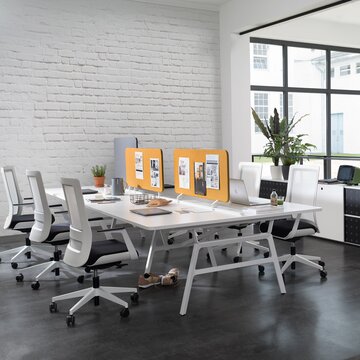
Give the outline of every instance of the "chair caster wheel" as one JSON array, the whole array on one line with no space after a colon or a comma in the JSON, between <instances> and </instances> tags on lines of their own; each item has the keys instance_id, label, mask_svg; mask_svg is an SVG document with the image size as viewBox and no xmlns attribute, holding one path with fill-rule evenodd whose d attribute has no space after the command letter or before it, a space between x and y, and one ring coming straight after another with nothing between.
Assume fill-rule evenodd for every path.
<instances>
[{"instance_id":1,"label":"chair caster wheel","mask_svg":"<svg viewBox=\"0 0 360 360\"><path fill-rule=\"evenodd\" d=\"M239 256L235 256L233 259L234 264L235 263L238 263L240 261L240 257Z\"/></svg>"},{"instance_id":2,"label":"chair caster wheel","mask_svg":"<svg viewBox=\"0 0 360 360\"><path fill-rule=\"evenodd\" d=\"M31 259L31 252L29 251L25 253L25 255L27 259Z\"/></svg>"},{"instance_id":3,"label":"chair caster wheel","mask_svg":"<svg viewBox=\"0 0 360 360\"><path fill-rule=\"evenodd\" d=\"M138 293L132 293L134 294L130 294L132 295L130 296L132 304L137 305L139 302L139 297Z\"/></svg>"},{"instance_id":4,"label":"chair caster wheel","mask_svg":"<svg viewBox=\"0 0 360 360\"><path fill-rule=\"evenodd\" d=\"M31 288L34 290L38 290L40 288L40 284L37 280L35 283L34 281L31 285Z\"/></svg>"},{"instance_id":5,"label":"chair caster wheel","mask_svg":"<svg viewBox=\"0 0 360 360\"><path fill-rule=\"evenodd\" d=\"M120 313L121 318L125 318L129 316L130 313L128 308L125 308L121 310Z\"/></svg>"},{"instance_id":6,"label":"chair caster wheel","mask_svg":"<svg viewBox=\"0 0 360 360\"><path fill-rule=\"evenodd\" d=\"M172 245L174 242L174 238L171 238L167 240L168 245Z\"/></svg>"},{"instance_id":7,"label":"chair caster wheel","mask_svg":"<svg viewBox=\"0 0 360 360\"><path fill-rule=\"evenodd\" d=\"M50 313L56 313L58 311L57 306L58 305L54 302L51 302L49 306L49 309Z\"/></svg>"},{"instance_id":8,"label":"chair caster wheel","mask_svg":"<svg viewBox=\"0 0 360 360\"><path fill-rule=\"evenodd\" d=\"M260 265L258 267L259 275L264 275L265 271L265 270L264 266Z\"/></svg>"},{"instance_id":9,"label":"chair caster wheel","mask_svg":"<svg viewBox=\"0 0 360 360\"><path fill-rule=\"evenodd\" d=\"M16 281L19 282L23 282L24 277L22 273L20 273L20 274L16 276Z\"/></svg>"},{"instance_id":10,"label":"chair caster wheel","mask_svg":"<svg viewBox=\"0 0 360 360\"><path fill-rule=\"evenodd\" d=\"M268 251L264 253L264 258L268 258L270 254L269 255L269 251Z\"/></svg>"},{"instance_id":11,"label":"chair caster wheel","mask_svg":"<svg viewBox=\"0 0 360 360\"><path fill-rule=\"evenodd\" d=\"M320 275L322 279L328 278L327 277L327 271L323 270L320 270Z\"/></svg>"},{"instance_id":12,"label":"chair caster wheel","mask_svg":"<svg viewBox=\"0 0 360 360\"><path fill-rule=\"evenodd\" d=\"M17 269L18 267L18 263L14 262L13 263L12 261L11 266L13 269Z\"/></svg>"},{"instance_id":13,"label":"chair caster wheel","mask_svg":"<svg viewBox=\"0 0 360 360\"><path fill-rule=\"evenodd\" d=\"M66 323L68 327L72 327L75 326L75 316L73 315L67 315L66 319Z\"/></svg>"},{"instance_id":14,"label":"chair caster wheel","mask_svg":"<svg viewBox=\"0 0 360 360\"><path fill-rule=\"evenodd\" d=\"M318 264L324 268L325 266L325 262L321 261L318 261Z\"/></svg>"},{"instance_id":15,"label":"chair caster wheel","mask_svg":"<svg viewBox=\"0 0 360 360\"><path fill-rule=\"evenodd\" d=\"M84 275L81 275L77 277L77 282L81 284L84 282Z\"/></svg>"}]
</instances>

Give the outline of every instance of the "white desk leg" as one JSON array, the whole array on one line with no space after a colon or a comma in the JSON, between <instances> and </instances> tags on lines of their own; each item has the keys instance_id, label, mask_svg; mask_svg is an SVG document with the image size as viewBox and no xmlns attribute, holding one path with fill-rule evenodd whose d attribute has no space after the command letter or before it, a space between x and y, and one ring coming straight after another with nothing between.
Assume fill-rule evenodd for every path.
<instances>
[{"instance_id":1,"label":"white desk leg","mask_svg":"<svg viewBox=\"0 0 360 360\"><path fill-rule=\"evenodd\" d=\"M274 266L279 286L281 293L285 295L286 291L282 275L276 250L274 243L273 237L270 233L267 239L269 244L270 251L270 255L273 261Z\"/></svg>"},{"instance_id":2,"label":"white desk leg","mask_svg":"<svg viewBox=\"0 0 360 360\"><path fill-rule=\"evenodd\" d=\"M188 304L191 290L195 271L198 258L198 256L200 248L198 243L194 243L193 250L191 259L187 276L187 278L182 301L180 311L180 315L185 315L187 311Z\"/></svg>"},{"instance_id":3,"label":"white desk leg","mask_svg":"<svg viewBox=\"0 0 360 360\"><path fill-rule=\"evenodd\" d=\"M145 273L149 273L151 268L154 254L156 245L156 235L157 231L156 230L153 232L151 244L150 246L148 255L145 268Z\"/></svg>"}]
</instances>

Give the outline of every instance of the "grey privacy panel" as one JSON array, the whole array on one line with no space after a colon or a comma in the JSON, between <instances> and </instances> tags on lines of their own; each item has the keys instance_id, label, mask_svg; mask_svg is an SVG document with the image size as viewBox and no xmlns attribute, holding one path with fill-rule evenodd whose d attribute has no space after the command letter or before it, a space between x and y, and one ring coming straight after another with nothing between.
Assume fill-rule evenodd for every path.
<instances>
[{"instance_id":1,"label":"grey privacy panel","mask_svg":"<svg viewBox=\"0 0 360 360\"><path fill-rule=\"evenodd\" d=\"M126 173L125 152L126 148L137 148L138 146L138 141L136 137L132 136L122 136L124 137L115 138L114 141L115 160L114 169L115 169L114 173L114 177L126 179Z\"/></svg>"}]
</instances>

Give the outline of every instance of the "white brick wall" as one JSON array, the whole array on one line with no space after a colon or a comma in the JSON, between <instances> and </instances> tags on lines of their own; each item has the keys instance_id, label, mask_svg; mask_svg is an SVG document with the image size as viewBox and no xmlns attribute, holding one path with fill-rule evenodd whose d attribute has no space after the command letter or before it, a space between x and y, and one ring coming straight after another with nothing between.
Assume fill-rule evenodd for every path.
<instances>
[{"instance_id":1,"label":"white brick wall","mask_svg":"<svg viewBox=\"0 0 360 360\"><path fill-rule=\"evenodd\" d=\"M161 147L165 152L165 181L172 181L172 150L176 147L219 147L221 139L219 49L219 30L218 13L204 10L187 9L119 0L63 0L59 1L39 0L0 0L0 165L15 165L23 193L29 194L25 176L25 168L42 170L45 186L59 186L59 177L64 176L78 177L85 185L91 182L90 167L95 164L108 164L108 179L113 176L113 137L130 134L137 136L141 147ZM7 210L2 182L0 188L0 223Z\"/></svg>"}]
</instances>

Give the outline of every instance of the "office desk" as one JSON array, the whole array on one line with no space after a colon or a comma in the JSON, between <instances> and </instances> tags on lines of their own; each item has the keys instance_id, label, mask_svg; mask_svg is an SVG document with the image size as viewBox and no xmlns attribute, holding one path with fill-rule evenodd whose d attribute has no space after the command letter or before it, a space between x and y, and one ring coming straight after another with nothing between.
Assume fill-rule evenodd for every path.
<instances>
[{"instance_id":1,"label":"office desk","mask_svg":"<svg viewBox=\"0 0 360 360\"><path fill-rule=\"evenodd\" d=\"M85 195L85 204L87 208L129 224L141 229L152 231L152 239L146 263L145 272L150 272L153 259L155 252L189 246L193 247L186 283L180 310L181 316L186 314L194 277L198 275L249 266L261 265L269 263L274 265L279 288L282 295L286 292L271 231L274 220L294 216L298 216L302 213L317 211L322 208L290 203L286 203L282 206L273 207L269 205L247 207L236 205L219 206L213 209L198 202L178 201L174 199L172 203L165 207L172 214L145 217L133 213L129 210L145 207L145 205L135 205L130 202L130 196L121 196L121 201L105 204L98 204L87 201L88 197L93 199L93 195ZM224 247L249 240L253 241L268 240L270 252L270 257L217 266L213 250L217 247ZM231 225L246 225L260 221L271 221L267 233L261 233L237 237L228 237L214 240L214 234ZM178 230L189 230L193 235L192 239L187 240L179 244L168 244L166 233L170 230ZM210 255L211 267L196 269L199 251L203 248L207 249ZM64 199L62 189L46 189L48 195ZM203 235L198 235L195 229L202 227ZM159 233L161 242L157 244L158 240L157 233Z\"/></svg>"}]
</instances>

